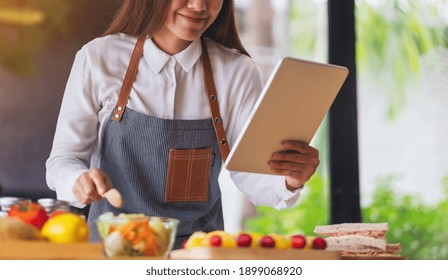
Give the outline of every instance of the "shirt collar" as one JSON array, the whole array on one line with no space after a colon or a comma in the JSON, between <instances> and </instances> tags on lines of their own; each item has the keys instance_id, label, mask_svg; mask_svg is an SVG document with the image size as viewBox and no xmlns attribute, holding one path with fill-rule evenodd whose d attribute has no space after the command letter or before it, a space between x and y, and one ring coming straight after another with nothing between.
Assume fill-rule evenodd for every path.
<instances>
[{"instance_id":1,"label":"shirt collar","mask_svg":"<svg viewBox=\"0 0 448 280\"><path fill-rule=\"evenodd\" d=\"M144 57L151 68L155 73L159 73L168 62L172 56L166 53L158 47L151 39L147 39L144 48ZM198 60L202 53L202 49L200 39L194 41L184 50L177 54L173 56L185 72L189 72Z\"/></svg>"}]
</instances>

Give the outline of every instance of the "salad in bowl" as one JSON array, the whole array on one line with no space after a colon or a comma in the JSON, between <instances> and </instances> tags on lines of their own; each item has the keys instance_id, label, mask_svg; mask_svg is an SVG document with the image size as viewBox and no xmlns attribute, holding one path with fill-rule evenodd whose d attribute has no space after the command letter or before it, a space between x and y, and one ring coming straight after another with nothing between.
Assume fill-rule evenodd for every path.
<instances>
[{"instance_id":1,"label":"salad in bowl","mask_svg":"<svg viewBox=\"0 0 448 280\"><path fill-rule=\"evenodd\" d=\"M102 239L104 252L107 257L118 257L122 256L131 257L139 256L152 257L167 257L173 246L177 228L179 221L176 219L164 217L146 216L142 214L120 214L116 216L112 212L108 212L98 217L96 222L99 234Z\"/></svg>"}]
</instances>

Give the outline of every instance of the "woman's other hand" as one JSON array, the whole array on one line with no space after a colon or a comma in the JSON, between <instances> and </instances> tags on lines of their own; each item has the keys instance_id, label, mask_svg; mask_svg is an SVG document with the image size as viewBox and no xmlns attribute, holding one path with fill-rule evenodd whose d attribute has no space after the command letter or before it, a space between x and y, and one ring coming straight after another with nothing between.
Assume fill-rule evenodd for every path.
<instances>
[{"instance_id":1,"label":"woman's other hand","mask_svg":"<svg viewBox=\"0 0 448 280\"><path fill-rule=\"evenodd\" d=\"M85 172L78 177L73 188L73 192L76 198L82 203L87 205L95 201L101 200L103 194L107 191L112 188L112 183L108 175L100 170L96 168L92 169L92 170Z\"/></svg>"},{"instance_id":2,"label":"woman's other hand","mask_svg":"<svg viewBox=\"0 0 448 280\"><path fill-rule=\"evenodd\" d=\"M291 191L301 187L304 183L308 181L315 172L320 163L318 150L301 141L288 140L281 143L285 149L284 151L275 152L268 163L274 174L286 176L286 186Z\"/></svg>"}]
</instances>

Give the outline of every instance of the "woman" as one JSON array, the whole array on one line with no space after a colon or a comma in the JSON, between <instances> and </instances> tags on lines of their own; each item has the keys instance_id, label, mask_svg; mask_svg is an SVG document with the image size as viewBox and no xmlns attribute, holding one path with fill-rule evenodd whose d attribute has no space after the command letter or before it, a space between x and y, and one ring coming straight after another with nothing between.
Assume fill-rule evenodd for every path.
<instances>
[{"instance_id":1,"label":"woman","mask_svg":"<svg viewBox=\"0 0 448 280\"><path fill-rule=\"evenodd\" d=\"M89 218L92 242L99 239L94 223L99 214L110 211L174 217L180 220L175 248L195 231L210 231L224 228L218 179L223 157L227 155L229 147L236 139L262 88L260 77L256 67L241 44L235 26L234 3L230 0L124 0L119 12L104 36L86 44L77 54L65 91L51 154L47 162L47 180L49 187L57 192L58 199L68 201L79 208L91 203ZM299 141L284 141L285 151L274 154L268 164L278 176L232 172L231 176L238 188L256 205L269 205L280 209L295 204L304 183L313 175L319 163L317 150ZM118 189L123 194L124 206L118 210L100 198L111 187Z\"/></svg>"}]
</instances>

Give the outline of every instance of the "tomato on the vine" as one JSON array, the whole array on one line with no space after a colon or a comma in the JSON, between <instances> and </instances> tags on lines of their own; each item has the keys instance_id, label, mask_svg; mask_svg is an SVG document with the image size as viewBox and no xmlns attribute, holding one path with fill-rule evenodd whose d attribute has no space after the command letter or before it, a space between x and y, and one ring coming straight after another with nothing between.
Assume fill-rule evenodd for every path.
<instances>
[{"instance_id":1,"label":"tomato on the vine","mask_svg":"<svg viewBox=\"0 0 448 280\"><path fill-rule=\"evenodd\" d=\"M47 213L43 207L37 203L26 201L21 201L11 207L10 211L8 213L8 217L15 217L21 220L26 223L30 224L34 226L40 230L44 224L48 219Z\"/></svg>"}]
</instances>

